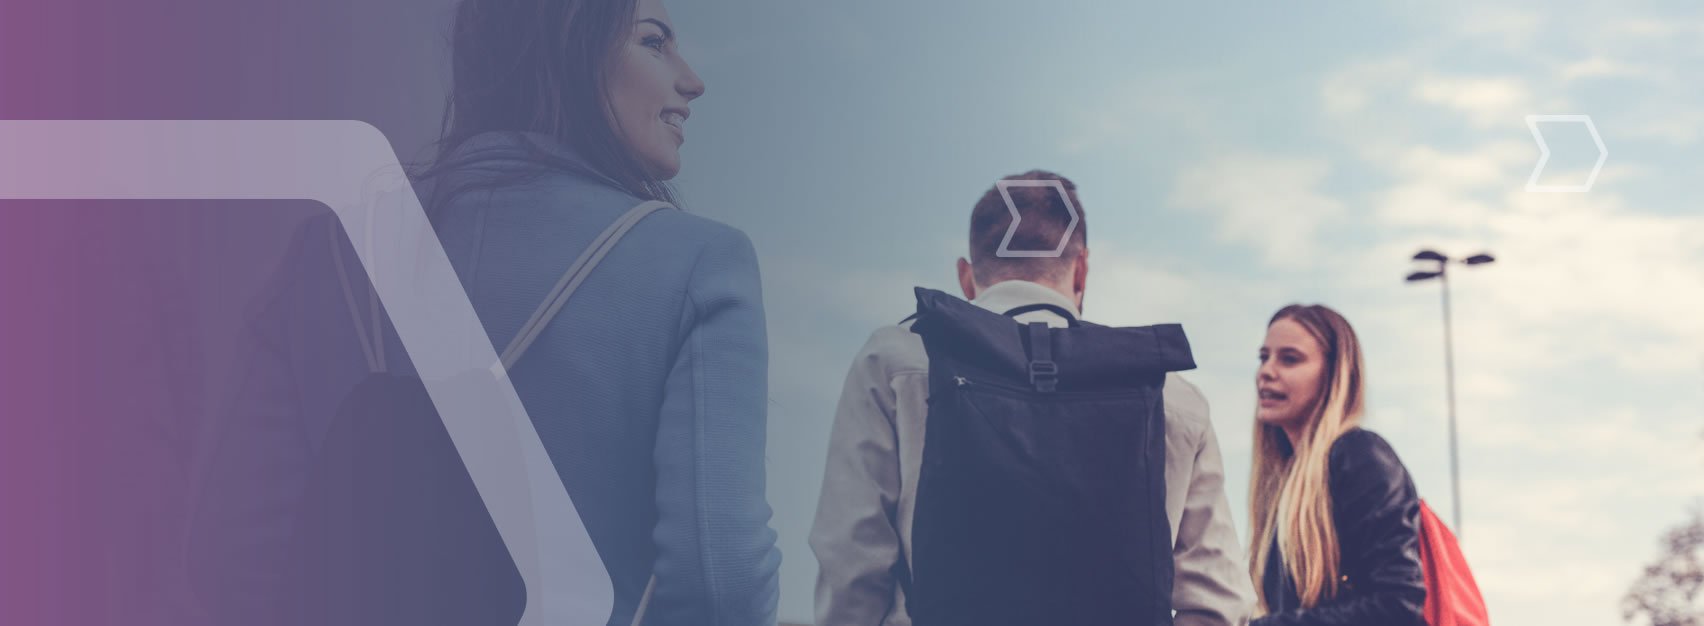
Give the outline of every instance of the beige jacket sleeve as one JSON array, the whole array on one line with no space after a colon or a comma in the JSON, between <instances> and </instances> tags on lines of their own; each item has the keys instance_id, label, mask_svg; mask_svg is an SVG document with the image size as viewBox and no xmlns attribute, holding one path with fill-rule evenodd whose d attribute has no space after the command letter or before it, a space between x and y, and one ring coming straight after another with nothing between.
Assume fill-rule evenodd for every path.
<instances>
[{"instance_id":1,"label":"beige jacket sleeve","mask_svg":"<svg viewBox=\"0 0 1704 626\"><path fill-rule=\"evenodd\" d=\"M878 332L859 354L847 376L832 428L822 490L809 542L819 564L815 601L817 626L877 626L885 620L895 602L895 569L901 562L901 538L897 515L902 486L895 415L897 394L880 346L882 333Z\"/></svg>"},{"instance_id":2,"label":"beige jacket sleeve","mask_svg":"<svg viewBox=\"0 0 1704 626\"><path fill-rule=\"evenodd\" d=\"M1167 408L1172 425L1190 424L1195 445L1192 462L1174 464L1173 468L1187 475L1187 481L1168 476L1168 489L1176 489L1187 483L1180 515L1174 526L1174 581L1172 598L1175 626L1246 626L1255 603L1254 590L1244 562L1240 543L1224 488L1223 461L1205 400L1193 386L1183 382L1181 390L1168 381ZM1168 449L1168 454L1182 452L1175 447Z\"/></svg>"}]
</instances>

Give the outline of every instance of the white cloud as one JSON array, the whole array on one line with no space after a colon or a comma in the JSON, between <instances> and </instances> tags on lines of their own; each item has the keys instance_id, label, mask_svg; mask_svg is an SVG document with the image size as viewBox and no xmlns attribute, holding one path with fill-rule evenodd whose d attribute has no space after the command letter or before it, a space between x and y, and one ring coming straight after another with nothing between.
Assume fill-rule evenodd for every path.
<instances>
[{"instance_id":1,"label":"white cloud","mask_svg":"<svg viewBox=\"0 0 1704 626\"><path fill-rule=\"evenodd\" d=\"M1445 120L1445 131L1455 131L1456 126L1509 138L1509 131L1524 131L1525 115L1568 109L1568 102L1558 97L1539 98L1524 78L1504 75L1465 75L1439 72L1430 52L1410 52L1353 62L1326 74L1319 86L1320 105L1331 137L1342 141L1343 147L1360 156L1381 161L1418 158L1414 147L1428 145L1443 136L1459 135L1459 131L1440 133L1436 121ZM1508 152L1507 144L1499 144L1500 156ZM1532 158L1536 159L1536 148L1529 148Z\"/></svg>"},{"instance_id":2,"label":"white cloud","mask_svg":"<svg viewBox=\"0 0 1704 626\"><path fill-rule=\"evenodd\" d=\"M1644 217L1605 211L1558 214L1504 209L1490 214L1478 235L1427 236L1423 228L1392 221L1387 228L1422 230L1364 249L1354 276L1338 279L1363 289L1393 288L1406 268L1398 260L1425 246L1458 257L1485 250L1496 254L1499 262L1479 268L1454 267L1451 275L1459 401L1464 413L1496 416L1509 449L1539 454L1559 445L1586 452L1597 435L1552 438L1552 425L1597 421L1609 402L1664 408L1651 414L1657 427L1695 430L1704 419L1686 420L1704 411L1676 414L1661 400L1634 395L1637 385L1697 379L1704 353L1704 245L1704 218ZM1435 282L1385 302L1354 321L1363 333L1378 380L1394 399L1422 399L1440 415L1443 407L1429 399L1442 392L1441 316ZM1647 469L1630 477L1628 484L1663 482L1677 467ZM1605 463L1603 457L1589 453L1568 457L1554 454L1552 462ZM1588 371L1601 386L1557 388L1558 381L1575 381ZM1536 404L1560 397L1578 398L1550 414ZM1523 447L1509 433L1523 433L1530 441Z\"/></svg>"},{"instance_id":3,"label":"white cloud","mask_svg":"<svg viewBox=\"0 0 1704 626\"><path fill-rule=\"evenodd\" d=\"M1546 21L1543 13L1510 7L1475 4L1468 8L1468 14L1460 21L1463 34L1473 38L1497 43L1514 48L1522 48L1530 45L1535 36L1541 32Z\"/></svg>"},{"instance_id":4,"label":"white cloud","mask_svg":"<svg viewBox=\"0 0 1704 626\"><path fill-rule=\"evenodd\" d=\"M1219 238L1224 241L1252 246L1260 253L1265 264L1280 268L1296 268L1310 266L1317 254L1318 230L1345 212L1342 203L1317 189L1331 172L1331 165L1322 159L1280 157L1245 154L1220 158L1182 169L1169 202L1179 207L1209 211L1217 225Z\"/></svg>"},{"instance_id":5,"label":"white cloud","mask_svg":"<svg viewBox=\"0 0 1704 626\"><path fill-rule=\"evenodd\" d=\"M1187 266L1187 260L1162 257L1106 242L1092 244L1090 284L1086 305L1094 319L1103 323L1129 325L1169 322L1222 320L1225 314L1234 313L1239 320L1246 316L1245 309L1275 303L1283 296L1284 287L1270 281L1259 281L1242 274ZM1257 317L1272 311L1256 312Z\"/></svg>"},{"instance_id":6,"label":"white cloud","mask_svg":"<svg viewBox=\"0 0 1704 626\"><path fill-rule=\"evenodd\" d=\"M1389 227L1438 227L1460 229L1481 225L1498 210L1478 191L1515 188L1521 185L1538 152L1530 142L1493 141L1466 151L1446 152L1427 145L1417 145L1385 156L1383 164L1397 180L1378 194L1377 214Z\"/></svg>"},{"instance_id":7,"label":"white cloud","mask_svg":"<svg viewBox=\"0 0 1704 626\"><path fill-rule=\"evenodd\" d=\"M1640 372L1684 362L1693 363L1704 348L1704 243L1704 216L1645 215L1620 208L1614 197L1583 194L1531 194L1516 192L1505 195L1504 203L1513 210L1491 218L1496 245L1506 261L1486 278L1499 288L1490 294L1502 305L1531 323L1566 318L1590 320L1597 332L1581 337L1583 346L1595 340L1605 347L1666 346L1669 356L1654 363L1622 362ZM1617 342L1613 339L1638 332L1651 337L1648 341ZM1585 196L1563 201L1561 195Z\"/></svg>"},{"instance_id":8,"label":"white cloud","mask_svg":"<svg viewBox=\"0 0 1704 626\"><path fill-rule=\"evenodd\" d=\"M1419 101L1441 106L1464 115L1476 126L1483 128L1508 125L1517 122L1535 111L1532 95L1522 79L1507 77L1463 77L1432 75L1421 78L1412 91L1413 96Z\"/></svg>"},{"instance_id":9,"label":"white cloud","mask_svg":"<svg viewBox=\"0 0 1704 626\"><path fill-rule=\"evenodd\" d=\"M1628 17L1612 21L1603 28L1604 32L1621 38L1642 40L1665 39L1683 36L1689 37L1704 36L1704 20L1645 17Z\"/></svg>"},{"instance_id":10,"label":"white cloud","mask_svg":"<svg viewBox=\"0 0 1704 626\"><path fill-rule=\"evenodd\" d=\"M1330 74L1322 81L1321 100L1327 112L1340 115L1359 112L1366 108L1380 92L1392 90L1407 76L1413 73L1413 62L1400 56L1378 60L1358 62Z\"/></svg>"},{"instance_id":11,"label":"white cloud","mask_svg":"<svg viewBox=\"0 0 1704 626\"><path fill-rule=\"evenodd\" d=\"M1414 146L1400 155L1394 166L1397 173L1417 182L1442 186L1452 189L1477 188L1505 185L1509 182L1508 173L1532 164L1537 152L1531 141L1494 141L1482 144L1470 151L1458 152L1446 152L1427 145Z\"/></svg>"},{"instance_id":12,"label":"white cloud","mask_svg":"<svg viewBox=\"0 0 1704 626\"><path fill-rule=\"evenodd\" d=\"M1622 116L1615 126L1614 139L1644 139L1661 141L1668 144L1682 146L1693 144L1704 138L1704 110L1699 110L1695 104L1666 100L1661 102L1644 102L1632 113Z\"/></svg>"},{"instance_id":13,"label":"white cloud","mask_svg":"<svg viewBox=\"0 0 1704 626\"><path fill-rule=\"evenodd\" d=\"M1438 186L1421 183L1409 183L1393 187L1384 192L1379 208L1379 215L1392 225L1424 226L1429 225L1471 225L1483 219L1494 210L1489 205Z\"/></svg>"},{"instance_id":14,"label":"white cloud","mask_svg":"<svg viewBox=\"0 0 1704 626\"><path fill-rule=\"evenodd\" d=\"M1584 60L1563 65L1559 71L1560 78L1565 81L1600 78L1619 78L1660 79L1666 77L1665 73L1646 67L1614 61L1602 56L1594 56Z\"/></svg>"},{"instance_id":15,"label":"white cloud","mask_svg":"<svg viewBox=\"0 0 1704 626\"><path fill-rule=\"evenodd\" d=\"M1160 129L1189 136L1198 143L1218 140L1233 132L1230 115L1223 109L1223 98L1217 95L1229 86L1212 84L1210 80L1200 75L1179 73L1166 75L1143 75L1142 80L1112 86L1104 96L1072 103L1074 110L1065 118L1071 121L1060 142L1060 151L1074 156L1100 147L1126 150L1153 142L1152 133Z\"/></svg>"}]
</instances>

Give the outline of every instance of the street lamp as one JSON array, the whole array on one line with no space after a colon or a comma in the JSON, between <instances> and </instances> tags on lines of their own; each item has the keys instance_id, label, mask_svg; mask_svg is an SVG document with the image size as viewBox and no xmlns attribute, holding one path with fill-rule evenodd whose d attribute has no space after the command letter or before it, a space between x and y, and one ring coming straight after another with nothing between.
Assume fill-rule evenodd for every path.
<instances>
[{"instance_id":1,"label":"street lamp","mask_svg":"<svg viewBox=\"0 0 1704 626\"><path fill-rule=\"evenodd\" d=\"M1406 281L1410 283L1438 279L1442 286L1442 297L1445 343L1446 373L1449 425L1452 492L1455 533L1459 536L1463 535L1456 409L1453 358L1453 341L1451 323L1450 295L1447 277L1447 271L1451 259L1433 250L1423 250L1413 256L1413 260L1435 263L1435 270L1416 271L1407 276ZM1489 254L1480 253L1459 261L1464 265L1475 266L1494 262L1495 258Z\"/></svg>"}]
</instances>

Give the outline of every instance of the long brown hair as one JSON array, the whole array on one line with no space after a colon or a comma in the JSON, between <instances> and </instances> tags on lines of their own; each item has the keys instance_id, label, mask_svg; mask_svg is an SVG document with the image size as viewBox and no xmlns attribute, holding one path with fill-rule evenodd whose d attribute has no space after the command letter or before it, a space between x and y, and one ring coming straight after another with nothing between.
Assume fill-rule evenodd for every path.
<instances>
[{"instance_id":1,"label":"long brown hair","mask_svg":"<svg viewBox=\"0 0 1704 626\"><path fill-rule=\"evenodd\" d=\"M1275 313L1268 326L1286 318L1304 327L1324 349L1321 386L1298 441L1293 446L1280 427L1255 421L1250 501L1251 545L1250 573L1259 597L1262 615L1270 609L1263 582L1271 544L1276 536L1285 569L1296 587L1302 606L1310 608L1337 595L1341 555L1329 488L1329 456L1332 445L1340 436L1358 426L1363 416L1364 384L1363 360L1358 338L1349 323L1336 311L1321 305L1290 305Z\"/></svg>"},{"instance_id":2,"label":"long brown hair","mask_svg":"<svg viewBox=\"0 0 1704 626\"><path fill-rule=\"evenodd\" d=\"M528 160L537 167L531 174L565 169L598 178L642 199L675 201L671 187L647 172L642 162L622 140L608 113L607 75L616 54L631 33L637 0L463 0L458 6L452 36L452 83L436 160L418 176L427 179L475 160L451 158L467 139L486 132L536 133L550 137L578 153L590 167L554 155L546 147L529 144ZM446 194L434 192L434 204L465 189Z\"/></svg>"}]
</instances>

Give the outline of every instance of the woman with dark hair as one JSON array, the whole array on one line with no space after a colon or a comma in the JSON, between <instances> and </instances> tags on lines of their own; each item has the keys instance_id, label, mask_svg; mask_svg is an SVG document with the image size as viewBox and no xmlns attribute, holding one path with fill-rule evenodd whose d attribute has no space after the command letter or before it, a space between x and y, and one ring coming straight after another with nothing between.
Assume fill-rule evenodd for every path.
<instances>
[{"instance_id":1,"label":"woman with dark hair","mask_svg":"<svg viewBox=\"0 0 1704 626\"><path fill-rule=\"evenodd\" d=\"M666 182L678 173L689 105L706 87L680 55L673 26L659 0L463 0L453 32L453 85L438 157L416 177L437 235L495 348L515 340L563 276L613 223L643 214L575 289L569 303L547 319L509 376L610 577L615 595L610 623L752 625L775 623L780 558L765 496L764 460L767 347L757 262L748 237L734 228L680 210L637 211L648 203L674 200ZM204 498L199 524L211 530L192 547L192 571L236 616L265 611L266 568L282 560L265 546L289 545L288 504L275 501L301 489L340 402L373 370L302 347L304 341L339 347L361 345L368 354L404 354L394 335L348 329L350 319L378 319L378 303L346 296L321 270L364 282L359 266L329 268L327 259L351 258L348 239L327 237L325 223L298 236L291 264L253 330L256 347L235 420L214 459L214 479L238 492L264 486L267 496ZM303 301L349 303L339 307L302 307Z\"/></svg>"},{"instance_id":2,"label":"woman with dark hair","mask_svg":"<svg viewBox=\"0 0 1704 626\"><path fill-rule=\"evenodd\" d=\"M1425 626L1422 614L1426 593L1419 555L1420 503L1409 474L1388 442L1360 426L1365 400L1362 354L1355 332L1343 317L1328 307L1293 305L1281 309L1269 322L1257 376L1258 409L1256 414L1250 498L1251 548L1250 572L1260 601L1253 626Z\"/></svg>"},{"instance_id":3,"label":"woman with dark hair","mask_svg":"<svg viewBox=\"0 0 1704 626\"><path fill-rule=\"evenodd\" d=\"M674 201L666 182L680 171L680 150L690 102L703 94L706 87L679 54L674 31L660 0L465 0L459 5L452 38L453 81L438 160L420 176L428 181L492 158L492 154L518 148L524 162L536 166L525 173L573 172L642 199ZM447 193L434 193L434 206L465 189L454 185ZM500 177L479 182L487 187L514 181Z\"/></svg>"}]
</instances>

